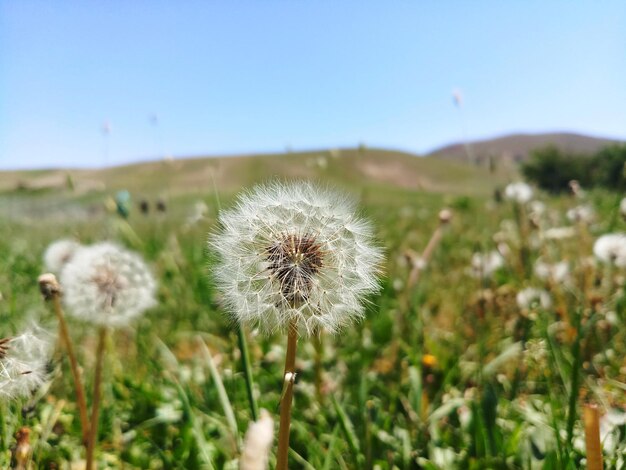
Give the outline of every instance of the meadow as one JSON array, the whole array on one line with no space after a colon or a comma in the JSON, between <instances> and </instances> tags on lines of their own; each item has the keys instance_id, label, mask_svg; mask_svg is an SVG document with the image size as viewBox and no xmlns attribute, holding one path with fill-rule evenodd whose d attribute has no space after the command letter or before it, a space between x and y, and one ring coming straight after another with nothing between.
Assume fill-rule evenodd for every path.
<instances>
[{"instance_id":1,"label":"meadow","mask_svg":"<svg viewBox=\"0 0 626 470\"><path fill-rule=\"evenodd\" d=\"M624 269L594 258L593 245L602 234L626 231L618 206L623 195L600 191L554 197L535 191L531 202L516 202L493 194L518 176L512 168L495 173L457 163L386 154L384 161L376 151L354 150L338 156L330 152L231 160L158 163L101 171L0 174L0 295L1 337L9 337L34 320L55 334L58 328L53 312L42 298L37 281L45 269L41 258L48 244L60 238L73 238L83 244L112 240L142 255L157 279L157 304L128 327L120 328L108 338L97 455L98 468L238 469L245 433L257 412L249 399L246 373L249 368L255 402L278 422L286 342L284 335L266 336L244 330L250 361L242 361L237 325L228 319L212 278L213 255L207 245L208 233L215 233L219 209L231 207L238 191L274 176L313 179L354 195L364 217L372 222L385 256L380 293L369 297L366 319L341 333L299 340L291 433L290 468L320 469L437 469L466 468L577 469L588 465L584 414L595 404L599 412L604 468L626 467L626 305ZM67 357L59 344L50 360L47 384L30 397L0 402L0 467L9 468L17 430L30 428L29 468L85 468L80 423ZM91 386L97 330L87 324L68 320L88 391ZM132 198L128 218L118 215L112 198L119 189L129 189ZM440 211L446 207L453 213L449 222L440 222ZM569 212L579 206L593 207L593 215ZM143 198L151 204L146 215L137 206ZM156 199L165 201L165 212L154 209ZM427 257L423 254L435 232Z\"/></svg>"}]
</instances>

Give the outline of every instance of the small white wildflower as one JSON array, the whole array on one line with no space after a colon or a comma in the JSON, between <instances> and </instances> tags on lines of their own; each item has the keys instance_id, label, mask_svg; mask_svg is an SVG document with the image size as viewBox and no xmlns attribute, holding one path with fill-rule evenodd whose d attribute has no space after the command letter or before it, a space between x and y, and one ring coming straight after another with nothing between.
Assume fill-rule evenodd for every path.
<instances>
[{"instance_id":1,"label":"small white wildflower","mask_svg":"<svg viewBox=\"0 0 626 470\"><path fill-rule=\"evenodd\" d=\"M531 215L540 216L544 214L546 210L546 206L543 202L538 200L535 200L530 203L529 207Z\"/></svg>"},{"instance_id":2,"label":"small white wildflower","mask_svg":"<svg viewBox=\"0 0 626 470\"><path fill-rule=\"evenodd\" d=\"M40 387L46 380L46 367L50 357L52 344L48 334L39 328L34 328L17 336L0 340L0 399L11 399L21 396L27 396Z\"/></svg>"},{"instance_id":3,"label":"small white wildflower","mask_svg":"<svg viewBox=\"0 0 626 470\"><path fill-rule=\"evenodd\" d=\"M192 212L187 220L188 225L193 225L199 222L206 217L209 211L208 207L204 201L198 201L194 204Z\"/></svg>"},{"instance_id":4,"label":"small white wildflower","mask_svg":"<svg viewBox=\"0 0 626 470\"><path fill-rule=\"evenodd\" d=\"M592 223L595 217L595 212L592 206L588 205L580 205L568 210L566 214L567 218L572 222L579 222L587 224Z\"/></svg>"},{"instance_id":5,"label":"small white wildflower","mask_svg":"<svg viewBox=\"0 0 626 470\"><path fill-rule=\"evenodd\" d=\"M214 271L216 282L223 294L228 310L237 321L256 327L267 333L285 329L294 321L300 333L313 334L323 329L334 332L362 317L364 312L364 296L379 290L378 277L381 251L372 244L372 232L370 224L354 215L354 205L350 199L307 183L274 184L254 188L240 197L236 208L220 213L221 230L210 238L210 245L217 252L219 259Z\"/></svg>"},{"instance_id":6,"label":"small white wildflower","mask_svg":"<svg viewBox=\"0 0 626 470\"><path fill-rule=\"evenodd\" d=\"M404 286L404 281L401 279L397 278L393 281L392 285L394 289L394 290L398 292L403 290Z\"/></svg>"},{"instance_id":7,"label":"small white wildflower","mask_svg":"<svg viewBox=\"0 0 626 470\"><path fill-rule=\"evenodd\" d=\"M556 283L564 283L568 281L570 269L567 261L562 261L551 264L538 259L534 266L534 270L535 274L539 279L546 280Z\"/></svg>"},{"instance_id":8,"label":"small white wildflower","mask_svg":"<svg viewBox=\"0 0 626 470\"><path fill-rule=\"evenodd\" d=\"M155 304L155 280L144 262L139 256L111 243L105 242L81 249L62 271L61 282L64 293L63 298L69 313L77 318L99 325L119 326L127 323Z\"/></svg>"},{"instance_id":9,"label":"small white wildflower","mask_svg":"<svg viewBox=\"0 0 626 470\"><path fill-rule=\"evenodd\" d=\"M82 246L77 242L70 239L61 239L50 244L44 252L43 259L46 270L58 275L64 266L69 262L76 252Z\"/></svg>"},{"instance_id":10,"label":"small white wildflower","mask_svg":"<svg viewBox=\"0 0 626 470\"><path fill-rule=\"evenodd\" d=\"M517 182L508 184L505 189L505 197L510 200L511 200L520 204L524 204L530 201L533 195L533 191L531 187L527 184L523 182Z\"/></svg>"},{"instance_id":11,"label":"small white wildflower","mask_svg":"<svg viewBox=\"0 0 626 470\"><path fill-rule=\"evenodd\" d=\"M268 468L269 454L273 441L274 433L274 423L269 413L266 409L261 409L258 421L252 422L249 426L244 439L243 449L240 461L240 470L265 470Z\"/></svg>"},{"instance_id":12,"label":"small white wildflower","mask_svg":"<svg viewBox=\"0 0 626 470\"><path fill-rule=\"evenodd\" d=\"M474 277L486 279L491 277L495 272L504 266L504 259L498 251L492 251L486 254L476 253L472 256L471 265L471 273Z\"/></svg>"},{"instance_id":13,"label":"small white wildflower","mask_svg":"<svg viewBox=\"0 0 626 470\"><path fill-rule=\"evenodd\" d=\"M576 234L576 230L572 227L554 227L546 230L543 234L543 238L547 240L561 240L574 237Z\"/></svg>"},{"instance_id":14,"label":"small white wildflower","mask_svg":"<svg viewBox=\"0 0 626 470\"><path fill-rule=\"evenodd\" d=\"M501 242L497 244L496 248L499 254L503 257L507 257L511 254L511 250L508 244L504 242Z\"/></svg>"},{"instance_id":15,"label":"small white wildflower","mask_svg":"<svg viewBox=\"0 0 626 470\"><path fill-rule=\"evenodd\" d=\"M626 267L626 235L621 233L605 234L598 238L594 244L593 251L594 255L603 262L613 264L619 267Z\"/></svg>"},{"instance_id":16,"label":"small white wildflower","mask_svg":"<svg viewBox=\"0 0 626 470\"><path fill-rule=\"evenodd\" d=\"M526 288L517 293L516 300L517 304L520 309L532 309L538 307L545 309L549 309L551 307L552 303L550 296L545 290L533 288Z\"/></svg>"}]
</instances>

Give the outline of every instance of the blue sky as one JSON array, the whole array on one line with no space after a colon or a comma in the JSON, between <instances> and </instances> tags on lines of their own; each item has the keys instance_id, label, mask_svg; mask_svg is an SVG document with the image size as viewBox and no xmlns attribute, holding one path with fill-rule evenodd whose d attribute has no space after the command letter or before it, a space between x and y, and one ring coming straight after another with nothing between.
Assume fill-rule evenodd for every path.
<instances>
[{"instance_id":1,"label":"blue sky","mask_svg":"<svg viewBox=\"0 0 626 470\"><path fill-rule=\"evenodd\" d=\"M353 146L360 142L421 153L464 137L483 138L515 131L534 132L565 130L626 139L626 1L591 2L309 1L145 1L69 2L0 0L0 168L29 168L59 166L97 166L172 156L214 155ZM464 100L461 111L454 106L451 95L454 88L462 89ZM103 122L110 122L111 133L102 133Z\"/></svg>"}]
</instances>

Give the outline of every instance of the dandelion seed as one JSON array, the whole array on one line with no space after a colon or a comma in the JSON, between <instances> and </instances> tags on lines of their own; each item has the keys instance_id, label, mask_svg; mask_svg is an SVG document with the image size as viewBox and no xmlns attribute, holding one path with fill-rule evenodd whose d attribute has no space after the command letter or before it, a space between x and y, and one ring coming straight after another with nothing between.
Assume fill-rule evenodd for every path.
<instances>
[{"instance_id":1,"label":"dandelion seed","mask_svg":"<svg viewBox=\"0 0 626 470\"><path fill-rule=\"evenodd\" d=\"M593 251L594 255L603 262L613 264L619 267L626 267L626 235L621 233L605 234L598 238L594 244Z\"/></svg>"},{"instance_id":2,"label":"dandelion seed","mask_svg":"<svg viewBox=\"0 0 626 470\"><path fill-rule=\"evenodd\" d=\"M81 247L79 243L70 239L62 239L54 242L49 245L43 255L44 264L47 270L58 275L64 266L70 261L75 254Z\"/></svg>"},{"instance_id":3,"label":"dandelion seed","mask_svg":"<svg viewBox=\"0 0 626 470\"><path fill-rule=\"evenodd\" d=\"M508 199L520 204L524 204L530 201L533 195L533 191L531 187L527 184L522 182L518 182L514 183L511 183L505 187L505 197Z\"/></svg>"},{"instance_id":4,"label":"dandelion seed","mask_svg":"<svg viewBox=\"0 0 626 470\"><path fill-rule=\"evenodd\" d=\"M240 197L236 209L220 213L221 230L211 237L210 244L218 254L219 260L214 272L217 283L223 293L227 308L236 320L268 333L278 330L285 331L290 323L295 322L299 333L309 335L324 329L334 333L363 316L365 295L378 291L379 264L382 258L380 250L372 244L372 232L370 224L354 215L354 204L345 197L316 187L310 183L274 184L259 186Z\"/></svg>"},{"instance_id":5,"label":"dandelion seed","mask_svg":"<svg viewBox=\"0 0 626 470\"><path fill-rule=\"evenodd\" d=\"M11 399L23 396L28 396L46 381L46 368L50 357L52 343L47 333L42 329L34 327L17 336L0 340L0 399Z\"/></svg>"},{"instance_id":6,"label":"dandelion seed","mask_svg":"<svg viewBox=\"0 0 626 470\"><path fill-rule=\"evenodd\" d=\"M64 301L70 314L77 318L103 326L119 326L127 323L155 304L154 296L156 285L152 275L140 257L114 244L105 242L81 249L62 271L61 284L64 290Z\"/></svg>"}]
</instances>

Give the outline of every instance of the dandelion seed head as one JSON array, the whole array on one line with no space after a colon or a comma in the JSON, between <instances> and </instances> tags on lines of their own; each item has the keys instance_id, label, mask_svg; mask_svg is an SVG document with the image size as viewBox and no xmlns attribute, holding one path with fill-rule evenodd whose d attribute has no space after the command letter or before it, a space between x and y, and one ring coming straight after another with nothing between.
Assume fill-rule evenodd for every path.
<instances>
[{"instance_id":1,"label":"dandelion seed head","mask_svg":"<svg viewBox=\"0 0 626 470\"><path fill-rule=\"evenodd\" d=\"M539 307L544 309L548 309L552 306L552 302L550 296L547 291L535 288L525 288L517 293L516 298L517 305L521 309L533 309Z\"/></svg>"},{"instance_id":2,"label":"dandelion seed head","mask_svg":"<svg viewBox=\"0 0 626 470\"><path fill-rule=\"evenodd\" d=\"M539 279L546 280L556 283L564 283L569 281L569 276L570 270L568 261L561 261L553 264L545 262L539 258L534 265L534 270L535 274Z\"/></svg>"},{"instance_id":3,"label":"dandelion seed head","mask_svg":"<svg viewBox=\"0 0 626 470\"><path fill-rule=\"evenodd\" d=\"M443 209L438 213L439 220L441 224L445 224L449 223L452 218L453 214L451 210L449 209Z\"/></svg>"},{"instance_id":4,"label":"dandelion seed head","mask_svg":"<svg viewBox=\"0 0 626 470\"><path fill-rule=\"evenodd\" d=\"M530 203L529 207L530 211L530 214L538 217L542 216L546 211L546 206L543 202L538 200L535 200Z\"/></svg>"},{"instance_id":5,"label":"dandelion seed head","mask_svg":"<svg viewBox=\"0 0 626 470\"><path fill-rule=\"evenodd\" d=\"M579 222L587 224L592 223L595 217L595 212L592 206L584 204L586 205L580 205L568 210L566 214L567 219L573 222Z\"/></svg>"},{"instance_id":6,"label":"dandelion seed head","mask_svg":"<svg viewBox=\"0 0 626 470\"><path fill-rule=\"evenodd\" d=\"M485 279L491 278L493 274L504 266L504 257L497 251L492 251L488 253L474 253L471 260L470 273L473 277Z\"/></svg>"},{"instance_id":7,"label":"dandelion seed head","mask_svg":"<svg viewBox=\"0 0 626 470\"><path fill-rule=\"evenodd\" d=\"M156 283L148 268L139 256L111 243L103 242L81 249L61 273L61 283L64 293L63 298L70 314L77 318L102 326L120 326L126 324L149 308L155 305L155 296Z\"/></svg>"},{"instance_id":8,"label":"dandelion seed head","mask_svg":"<svg viewBox=\"0 0 626 470\"><path fill-rule=\"evenodd\" d=\"M61 239L50 244L45 251L43 257L44 264L47 270L58 275L63 268L71 259L77 251L81 248L81 244L71 239Z\"/></svg>"},{"instance_id":9,"label":"dandelion seed head","mask_svg":"<svg viewBox=\"0 0 626 470\"><path fill-rule=\"evenodd\" d=\"M219 258L213 273L217 284L223 294L227 308L235 320L268 333L286 329L290 321L296 321L300 334L310 335L324 329L334 333L363 316L365 296L379 290L378 278L382 253L372 242L372 231L369 223L355 215L354 203L346 197L308 183L273 184L256 187L241 196L235 208L220 214L221 230L210 237L210 244Z\"/></svg>"},{"instance_id":10,"label":"dandelion seed head","mask_svg":"<svg viewBox=\"0 0 626 470\"><path fill-rule=\"evenodd\" d=\"M543 234L543 238L547 240L562 240L574 237L576 235L576 231L574 227L569 227L566 226L562 227L553 227L546 230Z\"/></svg>"},{"instance_id":11,"label":"dandelion seed head","mask_svg":"<svg viewBox=\"0 0 626 470\"><path fill-rule=\"evenodd\" d=\"M620 233L605 234L598 238L594 244L593 252L596 257L603 262L613 264L619 267L626 267L626 234Z\"/></svg>"},{"instance_id":12,"label":"dandelion seed head","mask_svg":"<svg viewBox=\"0 0 626 470\"><path fill-rule=\"evenodd\" d=\"M52 346L51 335L39 327L34 327L14 337L0 340L0 398L6 400L28 396L45 382L47 376L46 369L51 354Z\"/></svg>"},{"instance_id":13,"label":"dandelion seed head","mask_svg":"<svg viewBox=\"0 0 626 470\"><path fill-rule=\"evenodd\" d=\"M531 187L527 184L523 182L517 182L508 184L505 189L505 197L508 199L520 204L524 204L530 201L533 195L533 191Z\"/></svg>"}]
</instances>

